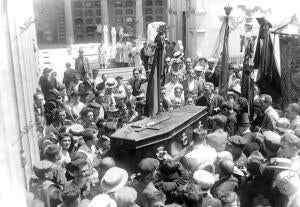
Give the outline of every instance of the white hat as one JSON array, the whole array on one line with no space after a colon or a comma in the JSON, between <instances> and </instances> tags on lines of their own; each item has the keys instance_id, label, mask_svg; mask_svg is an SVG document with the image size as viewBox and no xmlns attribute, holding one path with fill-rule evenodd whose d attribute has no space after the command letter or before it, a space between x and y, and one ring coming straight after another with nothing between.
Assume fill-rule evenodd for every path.
<instances>
[{"instance_id":1,"label":"white hat","mask_svg":"<svg viewBox=\"0 0 300 207\"><path fill-rule=\"evenodd\" d=\"M286 170L281 172L277 175L275 182L277 187L279 191L284 195L290 196L299 190L300 186L300 182L298 173L295 171L290 170Z\"/></svg>"},{"instance_id":2,"label":"white hat","mask_svg":"<svg viewBox=\"0 0 300 207\"><path fill-rule=\"evenodd\" d=\"M207 189L208 190L214 185L215 181L215 177L210 172L203 170L198 170L194 172L193 177L193 181L203 189L201 190L203 190Z\"/></svg>"},{"instance_id":3,"label":"white hat","mask_svg":"<svg viewBox=\"0 0 300 207\"><path fill-rule=\"evenodd\" d=\"M205 68L199 65L197 65L196 67L195 65L194 71L199 72L204 72L205 70L203 69Z\"/></svg>"},{"instance_id":4,"label":"white hat","mask_svg":"<svg viewBox=\"0 0 300 207\"><path fill-rule=\"evenodd\" d=\"M117 207L117 206L116 202L112 199L111 199L109 195L105 194L101 194L96 196L95 196L89 204L88 207Z\"/></svg>"},{"instance_id":5,"label":"white hat","mask_svg":"<svg viewBox=\"0 0 300 207\"><path fill-rule=\"evenodd\" d=\"M115 88L117 85L117 81L113 78L108 78L105 84L105 87L108 88Z\"/></svg>"},{"instance_id":6,"label":"white hat","mask_svg":"<svg viewBox=\"0 0 300 207\"><path fill-rule=\"evenodd\" d=\"M121 188L127 183L128 179L128 175L127 171L121 168L117 167L113 167L106 171L101 181L101 187L104 192L114 192L119 189Z\"/></svg>"}]
</instances>

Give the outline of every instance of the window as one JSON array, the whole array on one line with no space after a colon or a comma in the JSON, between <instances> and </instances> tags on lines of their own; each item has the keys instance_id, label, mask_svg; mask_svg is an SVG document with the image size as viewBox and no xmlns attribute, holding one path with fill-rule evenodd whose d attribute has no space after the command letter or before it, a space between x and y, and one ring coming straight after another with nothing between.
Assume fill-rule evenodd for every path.
<instances>
[{"instance_id":1,"label":"window","mask_svg":"<svg viewBox=\"0 0 300 207\"><path fill-rule=\"evenodd\" d=\"M163 21L163 17L161 16L156 16L155 19L155 21Z\"/></svg>"},{"instance_id":2,"label":"window","mask_svg":"<svg viewBox=\"0 0 300 207\"><path fill-rule=\"evenodd\" d=\"M77 35L76 38L78 40L83 40L84 39L83 35Z\"/></svg>"},{"instance_id":3,"label":"window","mask_svg":"<svg viewBox=\"0 0 300 207\"><path fill-rule=\"evenodd\" d=\"M94 16L94 10L90 9L89 9L85 11L85 15L86 17L89 16Z\"/></svg>"},{"instance_id":4,"label":"window","mask_svg":"<svg viewBox=\"0 0 300 207\"><path fill-rule=\"evenodd\" d=\"M82 8L83 7L82 2L77 1L75 2L74 2L73 6L74 4L74 8Z\"/></svg>"},{"instance_id":5,"label":"window","mask_svg":"<svg viewBox=\"0 0 300 207\"><path fill-rule=\"evenodd\" d=\"M89 1L85 2L85 8L93 8L93 2L92 1Z\"/></svg>"},{"instance_id":6,"label":"window","mask_svg":"<svg viewBox=\"0 0 300 207\"><path fill-rule=\"evenodd\" d=\"M78 26L79 25L83 25L83 21L82 18L77 18L75 21L75 25Z\"/></svg>"},{"instance_id":7,"label":"window","mask_svg":"<svg viewBox=\"0 0 300 207\"><path fill-rule=\"evenodd\" d=\"M126 9L126 15L133 15L133 10L131 9Z\"/></svg>"},{"instance_id":8,"label":"window","mask_svg":"<svg viewBox=\"0 0 300 207\"><path fill-rule=\"evenodd\" d=\"M94 20L93 22L94 19L90 18L88 18L85 20L86 24L94 24Z\"/></svg>"},{"instance_id":9,"label":"window","mask_svg":"<svg viewBox=\"0 0 300 207\"><path fill-rule=\"evenodd\" d=\"M90 26L86 27L87 34L88 33L92 33L96 31L96 27L94 26Z\"/></svg>"},{"instance_id":10,"label":"window","mask_svg":"<svg viewBox=\"0 0 300 207\"><path fill-rule=\"evenodd\" d=\"M120 1L116 1L115 3L115 7L122 7L122 2Z\"/></svg>"},{"instance_id":11,"label":"window","mask_svg":"<svg viewBox=\"0 0 300 207\"><path fill-rule=\"evenodd\" d=\"M153 5L152 0L146 0L146 1L145 5L148 6L152 6Z\"/></svg>"},{"instance_id":12,"label":"window","mask_svg":"<svg viewBox=\"0 0 300 207\"><path fill-rule=\"evenodd\" d=\"M145 10L145 14L152 14L153 12L154 11L150 8L148 8Z\"/></svg>"},{"instance_id":13,"label":"window","mask_svg":"<svg viewBox=\"0 0 300 207\"><path fill-rule=\"evenodd\" d=\"M121 9L117 9L116 11L116 15L122 15L122 10Z\"/></svg>"},{"instance_id":14,"label":"window","mask_svg":"<svg viewBox=\"0 0 300 207\"><path fill-rule=\"evenodd\" d=\"M95 7L100 8L101 8L101 1L95 1Z\"/></svg>"},{"instance_id":15,"label":"window","mask_svg":"<svg viewBox=\"0 0 300 207\"><path fill-rule=\"evenodd\" d=\"M162 14L163 13L163 9L161 8L156 8L155 11L156 14Z\"/></svg>"},{"instance_id":16,"label":"window","mask_svg":"<svg viewBox=\"0 0 300 207\"><path fill-rule=\"evenodd\" d=\"M126 7L133 7L133 2L131 1L126 1L125 4Z\"/></svg>"},{"instance_id":17,"label":"window","mask_svg":"<svg viewBox=\"0 0 300 207\"><path fill-rule=\"evenodd\" d=\"M146 16L145 21L148 22L153 22L153 17L151 16Z\"/></svg>"},{"instance_id":18,"label":"window","mask_svg":"<svg viewBox=\"0 0 300 207\"><path fill-rule=\"evenodd\" d=\"M83 14L82 10L75 10L74 15L76 16L74 17L79 17L83 16Z\"/></svg>"},{"instance_id":19,"label":"window","mask_svg":"<svg viewBox=\"0 0 300 207\"><path fill-rule=\"evenodd\" d=\"M75 33L78 33L76 34L81 33L81 34L84 33L83 28L84 27L75 27Z\"/></svg>"},{"instance_id":20,"label":"window","mask_svg":"<svg viewBox=\"0 0 300 207\"><path fill-rule=\"evenodd\" d=\"M164 5L163 4L162 0L156 0L155 3L155 5L160 6Z\"/></svg>"},{"instance_id":21,"label":"window","mask_svg":"<svg viewBox=\"0 0 300 207\"><path fill-rule=\"evenodd\" d=\"M96 12L96 16L101 16L101 9L97 9Z\"/></svg>"}]
</instances>

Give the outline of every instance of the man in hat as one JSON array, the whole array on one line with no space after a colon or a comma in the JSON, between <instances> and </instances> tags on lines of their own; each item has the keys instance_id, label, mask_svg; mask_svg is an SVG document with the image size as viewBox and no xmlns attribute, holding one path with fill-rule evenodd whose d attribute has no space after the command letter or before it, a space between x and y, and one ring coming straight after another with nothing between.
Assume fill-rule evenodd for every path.
<instances>
[{"instance_id":1,"label":"man in hat","mask_svg":"<svg viewBox=\"0 0 300 207\"><path fill-rule=\"evenodd\" d=\"M46 126L46 130L45 132L47 135L51 133L57 134L61 132L61 130L64 130L67 126L71 126L73 123L74 122L66 118L66 110L62 108L60 108L56 110L54 122L52 123L48 126Z\"/></svg>"},{"instance_id":2,"label":"man in hat","mask_svg":"<svg viewBox=\"0 0 300 207\"><path fill-rule=\"evenodd\" d=\"M35 175L38 179L38 182L34 185L36 186L31 186L31 192L35 194L35 198L40 200L43 201L45 206L48 207L56 206L60 204L61 203L60 196L62 190L60 189L63 189L56 184L56 183L52 182L53 180L53 171L54 165L53 163L46 160L43 160L38 162L33 165L33 171Z\"/></svg>"},{"instance_id":3,"label":"man in hat","mask_svg":"<svg viewBox=\"0 0 300 207\"><path fill-rule=\"evenodd\" d=\"M116 80L112 78L108 78L106 82L106 84L105 89L106 87L104 98L104 103L106 103L110 109L113 108L115 108L116 104L116 101L114 95L114 90L117 85L117 81Z\"/></svg>"},{"instance_id":4,"label":"man in hat","mask_svg":"<svg viewBox=\"0 0 300 207\"><path fill-rule=\"evenodd\" d=\"M146 55L148 47L147 46L147 42L144 42L143 45L143 47L140 51L140 58L142 62L143 67L144 65L145 70L149 69L148 68L148 61L149 57Z\"/></svg>"},{"instance_id":5,"label":"man in hat","mask_svg":"<svg viewBox=\"0 0 300 207\"><path fill-rule=\"evenodd\" d=\"M56 184L62 187L66 184L67 181L65 175L64 170L57 164L56 164L61 158L61 150L60 146L53 144L49 145L44 149L44 154L45 160L47 160L53 163L53 166L51 171L52 173L52 181Z\"/></svg>"},{"instance_id":6,"label":"man in hat","mask_svg":"<svg viewBox=\"0 0 300 207\"><path fill-rule=\"evenodd\" d=\"M83 48L79 48L79 56L76 58L75 63L75 70L81 75L81 79L83 79L83 77L87 74L93 75L91 73L89 62L87 58L83 56L84 53Z\"/></svg>"},{"instance_id":7,"label":"man in hat","mask_svg":"<svg viewBox=\"0 0 300 207\"><path fill-rule=\"evenodd\" d=\"M173 192L179 187L184 185L188 183L189 180L188 173L183 167L181 163L171 160L165 160L159 168L157 173L155 174L153 182L156 188L162 191L166 194L167 198L167 203L169 201L168 200L172 200L172 192Z\"/></svg>"},{"instance_id":8,"label":"man in hat","mask_svg":"<svg viewBox=\"0 0 300 207\"><path fill-rule=\"evenodd\" d=\"M70 83L68 88L67 89L67 95L70 96L71 92L76 91L80 90L79 89L79 85L83 82L79 79L81 79L81 75L79 73L75 72L73 76L72 81Z\"/></svg>"},{"instance_id":9,"label":"man in hat","mask_svg":"<svg viewBox=\"0 0 300 207\"><path fill-rule=\"evenodd\" d=\"M226 159L224 159L220 161L217 167L219 172L219 180L215 182L216 183L212 186L211 191L212 195L216 198L221 199L225 193L230 192L236 192L238 187L238 179L233 176L234 168L234 162L230 160Z\"/></svg>"},{"instance_id":10,"label":"man in hat","mask_svg":"<svg viewBox=\"0 0 300 207\"><path fill-rule=\"evenodd\" d=\"M125 186L128 181L128 175L127 171L121 168L117 167L113 167L109 169L108 169L104 175L101 181L100 185L104 193L113 193Z\"/></svg>"},{"instance_id":11,"label":"man in hat","mask_svg":"<svg viewBox=\"0 0 300 207\"><path fill-rule=\"evenodd\" d=\"M215 207L221 207L222 205L221 201L219 199L215 198L211 195L210 190L214 184L215 182L215 177L210 172L203 170L198 170L193 173L193 178L192 176L193 181L196 185L199 190L204 193L203 196L202 203L202 207L206 207L210 206Z\"/></svg>"},{"instance_id":12,"label":"man in hat","mask_svg":"<svg viewBox=\"0 0 300 207\"><path fill-rule=\"evenodd\" d=\"M143 84L143 80L139 72L138 68L134 68L133 71L133 76L128 80L127 85L131 85L132 87L132 93L135 97L140 91L140 89L142 82Z\"/></svg>"},{"instance_id":13,"label":"man in hat","mask_svg":"<svg viewBox=\"0 0 300 207\"><path fill-rule=\"evenodd\" d=\"M144 192L148 192L149 193L157 190L154 185L153 182L153 178L157 169L159 165L159 161L157 159L151 158L144 158L139 162L138 166L139 174L136 175L135 180L130 183L130 186L134 188L137 192L138 194L136 203L142 206L145 199Z\"/></svg>"},{"instance_id":14,"label":"man in hat","mask_svg":"<svg viewBox=\"0 0 300 207\"><path fill-rule=\"evenodd\" d=\"M250 130L250 124L249 117L248 113L242 113L238 118L236 125L237 129L237 134L243 137L248 142L250 141L252 136L253 136L251 131Z\"/></svg>"},{"instance_id":15,"label":"man in hat","mask_svg":"<svg viewBox=\"0 0 300 207\"><path fill-rule=\"evenodd\" d=\"M201 83L200 81L196 80L195 79L195 73L194 69L191 69L187 70L187 79L186 79L180 83L182 84L185 96L185 100L186 99L188 94L192 94L196 96L196 97L200 97L203 91L202 90L204 83L204 82Z\"/></svg>"},{"instance_id":16,"label":"man in hat","mask_svg":"<svg viewBox=\"0 0 300 207\"><path fill-rule=\"evenodd\" d=\"M97 140L97 135L95 131L91 128L87 128L83 133L83 137L84 143L78 150L78 152L82 152L86 154L87 156L87 161L88 161L90 166L93 167L94 167L94 165L98 159L97 156L97 150L95 145L98 139Z\"/></svg>"},{"instance_id":17,"label":"man in hat","mask_svg":"<svg viewBox=\"0 0 300 207\"><path fill-rule=\"evenodd\" d=\"M295 133L300 135L300 118L299 114L300 112L300 108L299 104L295 103L292 103L288 105L288 106L285 110L286 116L289 120L291 124L290 129L295 131Z\"/></svg>"},{"instance_id":18,"label":"man in hat","mask_svg":"<svg viewBox=\"0 0 300 207\"><path fill-rule=\"evenodd\" d=\"M92 109L93 111L94 123L98 123L96 122L100 119L104 119L104 111L102 106L96 102L90 102L88 105L88 107Z\"/></svg>"},{"instance_id":19,"label":"man in hat","mask_svg":"<svg viewBox=\"0 0 300 207\"><path fill-rule=\"evenodd\" d=\"M85 129L91 127L91 126L95 126L94 117L94 112L92 108L88 107L87 107L82 110L80 115L81 115L80 121L79 121L80 123Z\"/></svg>"},{"instance_id":20,"label":"man in hat","mask_svg":"<svg viewBox=\"0 0 300 207\"><path fill-rule=\"evenodd\" d=\"M239 168L243 168L245 167L247 162L247 158L245 154L243 152L244 147L247 143L247 142L243 137L236 135L234 136L228 137L226 145L225 150L231 152L233 159L234 165Z\"/></svg>"},{"instance_id":21,"label":"man in hat","mask_svg":"<svg viewBox=\"0 0 300 207\"><path fill-rule=\"evenodd\" d=\"M220 108L220 107L224 101L224 98L221 96L213 93L214 89L214 85L212 83L208 82L204 84L203 90L203 94L200 98L196 99L196 106L206 106L208 109L208 113L209 115L213 115L216 114L218 108Z\"/></svg>"},{"instance_id":22,"label":"man in hat","mask_svg":"<svg viewBox=\"0 0 300 207\"><path fill-rule=\"evenodd\" d=\"M214 132L207 135L207 144L214 148L218 152L224 151L225 150L226 142L228 136L226 132L225 133L224 128L227 118L223 115L216 115L210 118L213 124L213 128Z\"/></svg>"},{"instance_id":23,"label":"man in hat","mask_svg":"<svg viewBox=\"0 0 300 207\"><path fill-rule=\"evenodd\" d=\"M41 90L44 96L45 100L48 100L49 93L51 89L55 88L54 87L51 83L50 80L52 69L46 68L45 68L43 72L43 74L40 78L39 80L39 84L41 88Z\"/></svg>"},{"instance_id":24,"label":"man in hat","mask_svg":"<svg viewBox=\"0 0 300 207\"><path fill-rule=\"evenodd\" d=\"M236 114L233 110L233 103L228 101L227 101L223 103L222 104L220 108L220 114L225 115L227 119L224 129L228 134L230 136L234 135L235 129L235 125L237 122L236 118Z\"/></svg>"},{"instance_id":25,"label":"man in hat","mask_svg":"<svg viewBox=\"0 0 300 207\"><path fill-rule=\"evenodd\" d=\"M122 76L119 76L115 77L115 78L117 82L117 85L115 89L115 92L114 93L116 98L121 99L125 98L126 94L125 88L122 82L123 78Z\"/></svg>"},{"instance_id":26,"label":"man in hat","mask_svg":"<svg viewBox=\"0 0 300 207\"><path fill-rule=\"evenodd\" d=\"M71 68L71 63L67 62L65 66L66 66L66 69L64 73L63 80L63 84L65 85L66 89L68 89L70 84L73 79L73 78L75 71L75 70Z\"/></svg>"},{"instance_id":27,"label":"man in hat","mask_svg":"<svg viewBox=\"0 0 300 207\"><path fill-rule=\"evenodd\" d=\"M290 129L290 121L286 118L280 118L276 121L275 132L281 136L285 134L286 133L295 133L294 131Z\"/></svg>"},{"instance_id":28,"label":"man in hat","mask_svg":"<svg viewBox=\"0 0 300 207\"><path fill-rule=\"evenodd\" d=\"M108 76L107 78L107 74L103 73L105 74L102 74L102 78L101 82L96 85L96 89L100 91L104 91L105 89L106 83Z\"/></svg>"},{"instance_id":29,"label":"man in hat","mask_svg":"<svg viewBox=\"0 0 300 207\"><path fill-rule=\"evenodd\" d=\"M272 97L270 96L271 95L263 94L260 99L260 104L261 108L265 115L263 121L261 128L263 130L269 130L274 131L276 123L276 122L279 118L279 116L277 112L272 106Z\"/></svg>"},{"instance_id":30,"label":"man in hat","mask_svg":"<svg viewBox=\"0 0 300 207\"><path fill-rule=\"evenodd\" d=\"M204 84L206 81L204 75L205 74L204 71L205 73L204 67L203 67L199 65L198 64L195 68L194 66L195 76L194 78L204 85Z\"/></svg>"},{"instance_id":31,"label":"man in hat","mask_svg":"<svg viewBox=\"0 0 300 207\"><path fill-rule=\"evenodd\" d=\"M264 131L263 133L264 139L263 146L261 151L265 158L266 157L268 159L275 157L277 157L278 151L280 146L281 136L278 134L272 131Z\"/></svg>"},{"instance_id":32,"label":"man in hat","mask_svg":"<svg viewBox=\"0 0 300 207\"><path fill-rule=\"evenodd\" d=\"M283 135L280 141L280 147L278 151L278 156L281 157L291 159L293 169L297 170L298 172L300 169L300 158L299 154L300 148L300 138L297 136L291 133L287 133ZM299 171L298 174L300 174Z\"/></svg>"}]
</instances>

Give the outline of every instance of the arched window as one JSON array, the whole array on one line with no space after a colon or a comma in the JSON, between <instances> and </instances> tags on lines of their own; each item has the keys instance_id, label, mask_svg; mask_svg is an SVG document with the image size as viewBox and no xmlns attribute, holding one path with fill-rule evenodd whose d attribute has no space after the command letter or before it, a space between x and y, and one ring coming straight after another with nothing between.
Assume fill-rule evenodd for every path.
<instances>
[{"instance_id":1,"label":"arched window","mask_svg":"<svg viewBox=\"0 0 300 207\"><path fill-rule=\"evenodd\" d=\"M153 12L154 11L150 8L146 8L145 13L146 14L152 14Z\"/></svg>"},{"instance_id":2,"label":"arched window","mask_svg":"<svg viewBox=\"0 0 300 207\"><path fill-rule=\"evenodd\" d=\"M156 6L162 6L163 4L162 0L156 0L155 3Z\"/></svg>"},{"instance_id":3,"label":"arched window","mask_svg":"<svg viewBox=\"0 0 300 207\"><path fill-rule=\"evenodd\" d=\"M163 17L161 16L156 16L155 19L155 21L163 21Z\"/></svg>"}]
</instances>

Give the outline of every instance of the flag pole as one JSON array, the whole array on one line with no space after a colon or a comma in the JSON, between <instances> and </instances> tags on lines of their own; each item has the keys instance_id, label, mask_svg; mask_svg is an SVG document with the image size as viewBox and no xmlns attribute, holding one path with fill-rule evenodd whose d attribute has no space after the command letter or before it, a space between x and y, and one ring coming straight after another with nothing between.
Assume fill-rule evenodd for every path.
<instances>
[{"instance_id":1,"label":"flag pole","mask_svg":"<svg viewBox=\"0 0 300 207\"><path fill-rule=\"evenodd\" d=\"M226 15L224 20L225 22L225 32L223 45L221 67L220 75L219 80L219 85L220 95L222 95L225 99L227 98L228 86L228 77L229 59L228 43L229 35L229 16L233 8L228 5L228 6L224 7L225 13Z\"/></svg>"}]
</instances>

